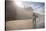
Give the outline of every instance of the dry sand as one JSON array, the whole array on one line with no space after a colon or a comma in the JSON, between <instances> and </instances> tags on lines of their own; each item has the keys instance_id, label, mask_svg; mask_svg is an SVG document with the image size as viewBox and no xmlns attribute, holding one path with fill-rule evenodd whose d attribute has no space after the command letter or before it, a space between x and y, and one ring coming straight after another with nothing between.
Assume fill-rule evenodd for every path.
<instances>
[{"instance_id":1,"label":"dry sand","mask_svg":"<svg viewBox=\"0 0 46 31\"><path fill-rule=\"evenodd\" d=\"M13 30L18 29L16 30L21 29L31 29L33 27L32 20L33 19L28 19L24 20L19 20L7 21L6 24L6 29L9 30Z\"/></svg>"}]
</instances>

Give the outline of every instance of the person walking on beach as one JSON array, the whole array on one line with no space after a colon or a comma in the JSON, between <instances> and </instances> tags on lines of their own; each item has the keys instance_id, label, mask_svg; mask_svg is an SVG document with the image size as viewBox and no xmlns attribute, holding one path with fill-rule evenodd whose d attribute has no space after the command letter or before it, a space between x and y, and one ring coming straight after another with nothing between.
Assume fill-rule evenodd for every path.
<instances>
[{"instance_id":1,"label":"person walking on beach","mask_svg":"<svg viewBox=\"0 0 46 31\"><path fill-rule=\"evenodd\" d=\"M37 16L34 12L33 15L33 25L35 29L36 27L36 20Z\"/></svg>"}]
</instances>

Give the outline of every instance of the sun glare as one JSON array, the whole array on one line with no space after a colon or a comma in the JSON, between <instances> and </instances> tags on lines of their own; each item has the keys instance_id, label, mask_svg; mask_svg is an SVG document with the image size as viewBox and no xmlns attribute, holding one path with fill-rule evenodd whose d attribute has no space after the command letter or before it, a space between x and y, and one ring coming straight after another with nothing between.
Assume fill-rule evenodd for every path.
<instances>
[{"instance_id":1,"label":"sun glare","mask_svg":"<svg viewBox=\"0 0 46 31\"><path fill-rule=\"evenodd\" d=\"M24 7L21 0L14 0L14 3L19 7L23 8Z\"/></svg>"}]
</instances>

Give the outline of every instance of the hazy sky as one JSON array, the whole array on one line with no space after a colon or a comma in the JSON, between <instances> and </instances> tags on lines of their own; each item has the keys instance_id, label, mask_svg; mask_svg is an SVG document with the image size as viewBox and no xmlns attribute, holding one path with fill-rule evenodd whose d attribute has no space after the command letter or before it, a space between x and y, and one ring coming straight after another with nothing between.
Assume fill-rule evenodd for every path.
<instances>
[{"instance_id":1,"label":"hazy sky","mask_svg":"<svg viewBox=\"0 0 46 31\"><path fill-rule=\"evenodd\" d=\"M44 0L21 0L23 1L27 1L38 2L44 2Z\"/></svg>"},{"instance_id":2,"label":"hazy sky","mask_svg":"<svg viewBox=\"0 0 46 31\"><path fill-rule=\"evenodd\" d=\"M32 7L32 8L35 13L39 13L39 14L43 15L45 10L44 11L45 7L44 9L45 5L44 2L35 2L25 1L24 4L27 8L28 5L28 7Z\"/></svg>"},{"instance_id":3,"label":"hazy sky","mask_svg":"<svg viewBox=\"0 0 46 31\"><path fill-rule=\"evenodd\" d=\"M31 6L34 10L34 12L38 13L43 15L45 10L44 9L44 3L41 3L37 2L39 3L36 2L34 3L32 3Z\"/></svg>"},{"instance_id":4,"label":"hazy sky","mask_svg":"<svg viewBox=\"0 0 46 31\"><path fill-rule=\"evenodd\" d=\"M19 7L24 8L24 4L26 8L27 7L32 7L32 8L35 13L39 13L39 14L43 15L45 10L44 9L45 5L44 2L31 2L31 0L27 1L29 0L25 0L21 1L16 0L16 5ZM34 0L32 0L32 1L33 1ZM41 1L42 0L40 0L40 1ZM15 1L14 2L15 4Z\"/></svg>"}]
</instances>

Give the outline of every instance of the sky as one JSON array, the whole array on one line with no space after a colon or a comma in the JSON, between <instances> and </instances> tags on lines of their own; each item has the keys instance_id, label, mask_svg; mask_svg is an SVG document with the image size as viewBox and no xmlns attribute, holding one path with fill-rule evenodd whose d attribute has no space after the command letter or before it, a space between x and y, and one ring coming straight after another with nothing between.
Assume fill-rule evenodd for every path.
<instances>
[{"instance_id":1,"label":"sky","mask_svg":"<svg viewBox=\"0 0 46 31\"><path fill-rule=\"evenodd\" d=\"M43 3L38 2L34 2L32 3L27 3L30 5L29 8L31 6L35 13L40 13L38 14L44 15L44 13L45 9L44 11L45 4Z\"/></svg>"},{"instance_id":2,"label":"sky","mask_svg":"<svg viewBox=\"0 0 46 31\"><path fill-rule=\"evenodd\" d=\"M26 8L28 7L32 7L33 11L33 12L38 13L42 15L44 15L45 11L44 13L45 9L44 11L45 7L45 3L43 2L31 2L34 0L30 1L32 0L22 0L24 1L18 0L20 1L16 0L16 3L14 0L14 4L15 2L17 6L23 8L24 8L24 4ZM37 1L38 1L39 0L37 0ZM40 0L40 1L41 1L42 0Z\"/></svg>"},{"instance_id":3,"label":"sky","mask_svg":"<svg viewBox=\"0 0 46 31\"><path fill-rule=\"evenodd\" d=\"M23 1L27 1L38 2L44 2L44 0L21 0Z\"/></svg>"},{"instance_id":4,"label":"sky","mask_svg":"<svg viewBox=\"0 0 46 31\"><path fill-rule=\"evenodd\" d=\"M28 5L28 7L32 7L33 11L33 12L38 13L42 15L46 14L45 13L44 10L45 12L44 8L45 10L45 3L43 2L33 2L25 1L24 4L27 8Z\"/></svg>"}]
</instances>

